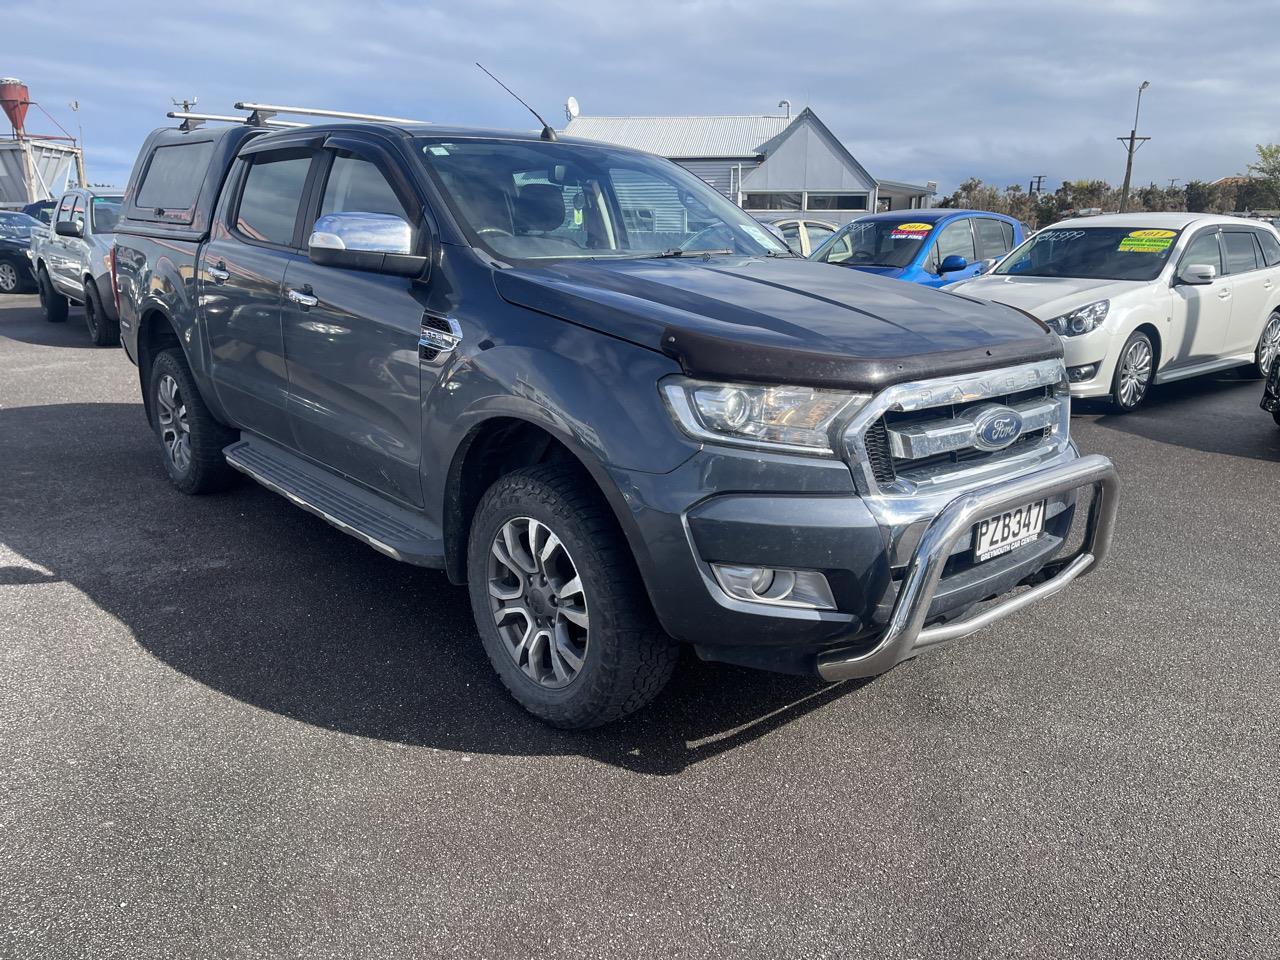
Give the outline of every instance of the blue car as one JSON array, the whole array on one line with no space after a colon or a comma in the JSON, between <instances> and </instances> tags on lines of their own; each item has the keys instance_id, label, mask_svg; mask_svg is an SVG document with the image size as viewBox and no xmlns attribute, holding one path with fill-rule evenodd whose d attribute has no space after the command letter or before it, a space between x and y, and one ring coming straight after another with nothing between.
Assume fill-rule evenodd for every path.
<instances>
[{"instance_id":1,"label":"blue car","mask_svg":"<svg viewBox=\"0 0 1280 960\"><path fill-rule=\"evenodd\" d=\"M981 211L937 208L878 213L855 219L840 229L809 256L811 260L833 264L933 287L938 287L983 273L1024 239L1023 227L1017 220L999 214Z\"/></svg>"}]
</instances>

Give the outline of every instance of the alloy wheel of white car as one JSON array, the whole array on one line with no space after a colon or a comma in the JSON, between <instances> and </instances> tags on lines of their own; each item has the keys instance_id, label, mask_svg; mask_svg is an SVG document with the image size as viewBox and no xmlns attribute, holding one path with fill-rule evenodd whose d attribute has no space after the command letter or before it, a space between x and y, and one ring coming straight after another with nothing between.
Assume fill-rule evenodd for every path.
<instances>
[{"instance_id":1,"label":"alloy wheel of white car","mask_svg":"<svg viewBox=\"0 0 1280 960\"><path fill-rule=\"evenodd\" d=\"M1154 356L1151 343L1143 333L1134 333L1124 346L1117 369L1113 396L1118 407L1126 411L1136 409L1144 400L1152 377Z\"/></svg>"}]
</instances>

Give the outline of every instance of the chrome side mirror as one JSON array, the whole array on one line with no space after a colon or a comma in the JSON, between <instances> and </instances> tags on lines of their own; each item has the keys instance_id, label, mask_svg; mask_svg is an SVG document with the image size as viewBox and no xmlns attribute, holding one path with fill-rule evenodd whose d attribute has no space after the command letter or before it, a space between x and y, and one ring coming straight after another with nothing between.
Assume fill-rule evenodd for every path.
<instances>
[{"instance_id":1,"label":"chrome side mirror","mask_svg":"<svg viewBox=\"0 0 1280 960\"><path fill-rule=\"evenodd\" d=\"M1179 282L1190 285L1205 285L1210 284L1217 278L1217 268L1209 264L1194 263L1185 265L1178 271L1177 278Z\"/></svg>"},{"instance_id":2,"label":"chrome side mirror","mask_svg":"<svg viewBox=\"0 0 1280 960\"><path fill-rule=\"evenodd\" d=\"M409 223L396 215L367 212L344 212L325 215L317 220L308 242L308 253L312 262L322 265L407 276L419 276L427 262L426 256L413 256L413 230Z\"/></svg>"}]
</instances>

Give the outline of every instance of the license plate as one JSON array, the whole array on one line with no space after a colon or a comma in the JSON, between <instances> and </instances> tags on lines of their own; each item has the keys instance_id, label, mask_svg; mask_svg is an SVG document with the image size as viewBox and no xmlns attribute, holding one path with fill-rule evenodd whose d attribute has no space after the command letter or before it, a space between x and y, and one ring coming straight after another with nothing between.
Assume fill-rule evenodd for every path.
<instances>
[{"instance_id":1,"label":"license plate","mask_svg":"<svg viewBox=\"0 0 1280 960\"><path fill-rule=\"evenodd\" d=\"M980 521L976 526L974 552L975 562L981 562L1002 555L1034 541L1043 533L1046 501L1042 500Z\"/></svg>"}]
</instances>

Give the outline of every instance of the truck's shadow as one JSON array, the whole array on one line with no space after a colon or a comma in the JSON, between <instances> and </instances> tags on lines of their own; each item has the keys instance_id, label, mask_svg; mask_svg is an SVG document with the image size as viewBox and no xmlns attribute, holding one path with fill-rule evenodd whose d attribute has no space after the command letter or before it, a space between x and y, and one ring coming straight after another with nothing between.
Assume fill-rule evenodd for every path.
<instances>
[{"instance_id":1,"label":"truck's shadow","mask_svg":"<svg viewBox=\"0 0 1280 960\"><path fill-rule=\"evenodd\" d=\"M164 664L224 694L294 719L350 734L456 751L505 754L577 754L645 773L670 774L766 733L848 692L851 687L707 664L686 657L670 687L654 705L621 724L585 733L558 732L527 717L501 690L475 636L466 592L438 574L393 562L247 481L225 495L187 499L169 488L138 404L68 404L0 410L0 541L29 563L0 567L0 583L19 586L57 580L70 582L129 628L139 644Z\"/></svg>"},{"instance_id":2,"label":"truck's shadow","mask_svg":"<svg viewBox=\"0 0 1280 960\"><path fill-rule=\"evenodd\" d=\"M45 321L40 310L38 295L18 295L0 295L0 302L7 308L0 316L0 337L24 343L40 346L104 349L93 344L89 337L82 307L71 305L67 320L58 324Z\"/></svg>"},{"instance_id":3,"label":"truck's shadow","mask_svg":"<svg viewBox=\"0 0 1280 960\"><path fill-rule=\"evenodd\" d=\"M1097 415L1098 425L1126 434L1207 453L1280 462L1280 432L1270 415L1259 408L1264 382L1234 371L1221 374L1194 378L1154 387L1142 408L1130 414L1115 414L1103 401L1073 400L1073 412L1082 415Z\"/></svg>"}]
</instances>

